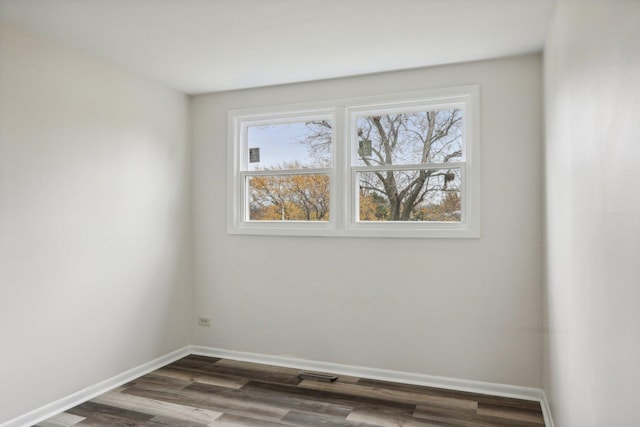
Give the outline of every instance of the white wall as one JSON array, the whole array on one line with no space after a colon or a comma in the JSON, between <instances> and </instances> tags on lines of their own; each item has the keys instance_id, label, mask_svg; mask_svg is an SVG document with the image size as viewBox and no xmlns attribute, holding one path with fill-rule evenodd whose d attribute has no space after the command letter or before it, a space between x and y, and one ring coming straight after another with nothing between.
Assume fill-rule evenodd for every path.
<instances>
[{"instance_id":1,"label":"white wall","mask_svg":"<svg viewBox=\"0 0 640 427\"><path fill-rule=\"evenodd\" d=\"M612 426L629 427L640 425L640 367L640 194L638 187L640 178L640 1L582 1L559 2L545 50L546 144L548 265L546 291L546 316L549 330L545 337L544 387L550 401L556 426L567 427Z\"/></svg>"},{"instance_id":2,"label":"white wall","mask_svg":"<svg viewBox=\"0 0 640 427\"><path fill-rule=\"evenodd\" d=\"M542 282L542 63L539 54L515 58L292 85L197 96L192 101L193 138L195 261L194 316L211 316L212 328L195 327L193 344L244 351L443 376L536 387L541 386ZM231 109L361 96L480 83L481 87L482 197L482 238L457 240L427 239L369 239L244 236L226 234L227 111Z\"/></svg>"},{"instance_id":3,"label":"white wall","mask_svg":"<svg viewBox=\"0 0 640 427\"><path fill-rule=\"evenodd\" d=\"M190 238L190 177L188 133L188 103L186 97L99 62L77 52L4 25L0 27L0 397L0 423L186 345L190 338L191 291Z\"/></svg>"}]
</instances>

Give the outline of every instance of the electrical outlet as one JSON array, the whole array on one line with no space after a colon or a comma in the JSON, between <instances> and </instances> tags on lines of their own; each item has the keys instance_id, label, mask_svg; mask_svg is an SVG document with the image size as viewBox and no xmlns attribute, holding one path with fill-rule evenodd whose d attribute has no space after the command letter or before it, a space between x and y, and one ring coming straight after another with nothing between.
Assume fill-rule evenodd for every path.
<instances>
[{"instance_id":1,"label":"electrical outlet","mask_svg":"<svg viewBox=\"0 0 640 427\"><path fill-rule=\"evenodd\" d=\"M211 319L209 318L203 317L199 317L198 320L198 324L201 326L210 327L211 325Z\"/></svg>"}]
</instances>

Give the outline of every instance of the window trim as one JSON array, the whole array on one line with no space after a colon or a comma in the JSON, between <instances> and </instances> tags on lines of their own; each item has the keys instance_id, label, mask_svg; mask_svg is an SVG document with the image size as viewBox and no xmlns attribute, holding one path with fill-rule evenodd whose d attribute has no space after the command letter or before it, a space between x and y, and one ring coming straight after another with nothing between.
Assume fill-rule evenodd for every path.
<instances>
[{"instance_id":1,"label":"window trim","mask_svg":"<svg viewBox=\"0 0 640 427\"><path fill-rule=\"evenodd\" d=\"M479 98L479 85L469 85L450 88L416 91L322 102L262 107L228 111L228 140L227 233L234 234L293 236L354 237L427 238L480 238L480 183ZM449 168L459 168L461 175L461 198L464 204L462 209L463 215L460 222L385 221L356 221L358 203L356 186L357 172L373 167L353 165L352 160L357 152L352 139L356 131L353 122L368 112L379 111L405 111L412 108L451 108L452 104L463 110L464 126L464 157L461 162L408 165L388 165L379 167L386 170ZM259 171L242 170L248 156L246 144L246 128L251 125L271 123L286 123L318 116L331 117L333 124L332 168L276 171L268 175L328 173L330 182L330 221L248 221L245 217L246 194L244 190L247 176L262 175Z\"/></svg>"}]
</instances>

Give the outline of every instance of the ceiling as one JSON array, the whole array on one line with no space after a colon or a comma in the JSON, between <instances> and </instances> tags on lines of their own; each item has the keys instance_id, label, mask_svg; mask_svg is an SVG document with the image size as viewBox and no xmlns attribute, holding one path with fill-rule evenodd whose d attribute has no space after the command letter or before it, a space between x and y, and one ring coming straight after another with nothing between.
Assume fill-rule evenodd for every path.
<instances>
[{"instance_id":1,"label":"ceiling","mask_svg":"<svg viewBox=\"0 0 640 427\"><path fill-rule=\"evenodd\" d=\"M541 50L555 0L0 0L0 20L71 46L178 90L191 94L332 78L522 54Z\"/></svg>"}]
</instances>

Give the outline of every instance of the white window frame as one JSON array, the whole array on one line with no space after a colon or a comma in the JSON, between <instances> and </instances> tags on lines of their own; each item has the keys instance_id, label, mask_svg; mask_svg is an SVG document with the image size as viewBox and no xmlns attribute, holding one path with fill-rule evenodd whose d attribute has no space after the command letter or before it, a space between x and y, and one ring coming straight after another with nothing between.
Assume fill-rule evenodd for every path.
<instances>
[{"instance_id":1,"label":"white window frame","mask_svg":"<svg viewBox=\"0 0 640 427\"><path fill-rule=\"evenodd\" d=\"M297 236L423 238L480 238L480 192L479 85L457 87L315 103L258 108L228 111L228 211L227 230L231 234ZM463 111L464 129L463 159L459 162L432 164L378 166L374 167L351 165L357 157L356 118L376 113L424 110L431 109L459 108ZM357 173L361 171L435 169L433 168L460 169L461 181L462 216L460 222L392 221L361 221L357 220L358 206ZM246 138L246 130L248 126L302 121L320 117L329 118L333 124L333 144L332 149L333 167L325 169L312 169L273 171L248 171L248 148ZM330 176L330 219L326 221L251 221L247 219L248 205L246 186L247 176L299 174L321 173Z\"/></svg>"},{"instance_id":2,"label":"white window frame","mask_svg":"<svg viewBox=\"0 0 640 427\"><path fill-rule=\"evenodd\" d=\"M287 106L280 108L273 108L233 111L229 113L230 148L229 182L233 188L229 195L228 232L234 234L300 235L315 236L329 234L336 229L336 219L334 214L336 207L336 201L333 195L336 190L335 145L335 127L334 131L332 153L332 165L328 168L306 169L295 169L260 171L252 171L248 169L248 150L247 127L269 124L280 124L318 119L329 119L335 124L337 118L334 108L315 105L303 107ZM248 203L247 178L253 176L269 176L300 175L325 174L329 176L330 207L329 205L330 216L328 221L251 221L248 217Z\"/></svg>"}]
</instances>

